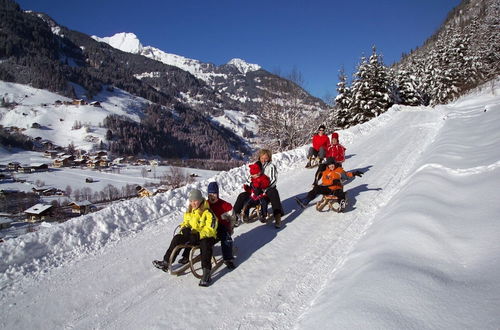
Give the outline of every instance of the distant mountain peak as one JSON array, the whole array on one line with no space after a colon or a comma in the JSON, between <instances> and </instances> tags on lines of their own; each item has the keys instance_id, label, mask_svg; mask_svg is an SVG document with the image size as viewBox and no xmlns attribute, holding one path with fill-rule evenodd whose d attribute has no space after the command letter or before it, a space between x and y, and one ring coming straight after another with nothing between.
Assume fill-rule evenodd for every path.
<instances>
[{"instance_id":1,"label":"distant mountain peak","mask_svg":"<svg viewBox=\"0 0 500 330\"><path fill-rule=\"evenodd\" d=\"M233 58L226 64L235 66L241 73L245 74L252 71L256 71L261 69L260 65L248 63L245 61L241 59L237 58Z\"/></svg>"},{"instance_id":2,"label":"distant mountain peak","mask_svg":"<svg viewBox=\"0 0 500 330\"><path fill-rule=\"evenodd\" d=\"M140 53L144 48L137 36L133 33L125 32L121 32L123 33L118 33L110 37L105 37L101 38L96 36L92 36L93 39L100 42L104 42L108 44L114 48L127 52L132 53Z\"/></svg>"}]
</instances>

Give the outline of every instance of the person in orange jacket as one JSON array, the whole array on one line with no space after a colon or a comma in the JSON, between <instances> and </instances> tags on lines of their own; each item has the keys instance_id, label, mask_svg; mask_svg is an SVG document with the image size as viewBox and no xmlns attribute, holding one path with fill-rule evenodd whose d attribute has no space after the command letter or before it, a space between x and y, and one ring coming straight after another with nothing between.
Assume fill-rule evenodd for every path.
<instances>
[{"instance_id":1,"label":"person in orange jacket","mask_svg":"<svg viewBox=\"0 0 500 330\"><path fill-rule=\"evenodd\" d=\"M318 129L318 133L312 137L312 147L309 148L308 155L308 162L305 167L307 168L311 167L311 162L313 158L318 157L320 158L320 163L325 157L330 144L330 141L328 137L325 133L325 125L320 125Z\"/></svg>"},{"instance_id":2,"label":"person in orange jacket","mask_svg":"<svg viewBox=\"0 0 500 330\"><path fill-rule=\"evenodd\" d=\"M306 197L302 199L296 198L297 203L303 208L304 208L315 198L320 194L325 195L333 195L337 197L340 205L345 205L345 193L343 190L343 181L354 178L356 176L360 177L364 174L360 171L345 172L340 164L335 162L333 158L328 158L326 162L327 168L322 173L321 180L321 184L315 184L312 190L307 193Z\"/></svg>"}]
</instances>

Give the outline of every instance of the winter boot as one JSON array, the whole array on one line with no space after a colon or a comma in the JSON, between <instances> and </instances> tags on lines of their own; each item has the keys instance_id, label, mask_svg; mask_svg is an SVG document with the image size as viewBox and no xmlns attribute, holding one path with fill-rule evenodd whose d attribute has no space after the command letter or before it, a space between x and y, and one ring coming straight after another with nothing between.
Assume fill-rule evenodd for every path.
<instances>
[{"instance_id":1,"label":"winter boot","mask_svg":"<svg viewBox=\"0 0 500 330\"><path fill-rule=\"evenodd\" d=\"M199 283L199 286L208 287L210 282L211 282L211 270L206 268L203 268L203 274L201 279Z\"/></svg>"},{"instance_id":2,"label":"winter boot","mask_svg":"<svg viewBox=\"0 0 500 330\"><path fill-rule=\"evenodd\" d=\"M165 261L155 260L154 259L153 264L154 266L159 269L163 270L164 272L168 272L168 262Z\"/></svg>"},{"instance_id":3,"label":"winter boot","mask_svg":"<svg viewBox=\"0 0 500 330\"><path fill-rule=\"evenodd\" d=\"M275 222L274 226L279 229L280 227L281 229L281 215L282 214L278 213L274 215Z\"/></svg>"},{"instance_id":4,"label":"winter boot","mask_svg":"<svg viewBox=\"0 0 500 330\"><path fill-rule=\"evenodd\" d=\"M225 261L224 262L224 263L227 269L231 271L235 269L236 267L236 266L232 260L227 260Z\"/></svg>"},{"instance_id":5,"label":"winter boot","mask_svg":"<svg viewBox=\"0 0 500 330\"><path fill-rule=\"evenodd\" d=\"M311 163L312 157L309 157L308 160L307 165L306 163L305 168L310 168L311 167Z\"/></svg>"},{"instance_id":6,"label":"winter boot","mask_svg":"<svg viewBox=\"0 0 500 330\"><path fill-rule=\"evenodd\" d=\"M344 199L343 198L340 202L340 208L339 212L343 212L345 209L347 205L347 201Z\"/></svg>"}]
</instances>

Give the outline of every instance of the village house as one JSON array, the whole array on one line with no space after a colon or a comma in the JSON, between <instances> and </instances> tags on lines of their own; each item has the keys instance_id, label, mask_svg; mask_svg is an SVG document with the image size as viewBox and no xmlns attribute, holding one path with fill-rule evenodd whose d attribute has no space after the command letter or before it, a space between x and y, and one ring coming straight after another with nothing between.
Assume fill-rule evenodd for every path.
<instances>
[{"instance_id":1,"label":"village house","mask_svg":"<svg viewBox=\"0 0 500 330\"><path fill-rule=\"evenodd\" d=\"M49 165L45 163L34 163L30 165L32 170L32 172L44 172L49 170Z\"/></svg>"},{"instance_id":2,"label":"village house","mask_svg":"<svg viewBox=\"0 0 500 330\"><path fill-rule=\"evenodd\" d=\"M99 168L99 164L100 160L98 159L91 159L87 161L87 167L93 169Z\"/></svg>"},{"instance_id":3,"label":"village house","mask_svg":"<svg viewBox=\"0 0 500 330\"><path fill-rule=\"evenodd\" d=\"M20 166L20 163L18 162L11 162L7 164L7 170L10 171L17 171Z\"/></svg>"},{"instance_id":4,"label":"village house","mask_svg":"<svg viewBox=\"0 0 500 330\"><path fill-rule=\"evenodd\" d=\"M45 150L44 155L46 157L53 159L57 158L58 151L54 150Z\"/></svg>"},{"instance_id":5,"label":"village house","mask_svg":"<svg viewBox=\"0 0 500 330\"><path fill-rule=\"evenodd\" d=\"M68 155L66 155L62 157L54 160L53 166L57 168L63 167L67 167L72 165L73 164L74 156Z\"/></svg>"},{"instance_id":6,"label":"village house","mask_svg":"<svg viewBox=\"0 0 500 330\"><path fill-rule=\"evenodd\" d=\"M74 105L78 105L76 106L82 105L86 105L88 104L85 100L81 99L73 99L71 104Z\"/></svg>"},{"instance_id":7,"label":"village house","mask_svg":"<svg viewBox=\"0 0 500 330\"><path fill-rule=\"evenodd\" d=\"M100 159L98 163L99 167L101 168L105 168L109 167L109 161L105 159Z\"/></svg>"},{"instance_id":8,"label":"village house","mask_svg":"<svg viewBox=\"0 0 500 330\"><path fill-rule=\"evenodd\" d=\"M50 141L44 140L45 141L41 141L41 143L44 149L47 150L53 150L55 149L55 145Z\"/></svg>"},{"instance_id":9,"label":"village house","mask_svg":"<svg viewBox=\"0 0 500 330\"><path fill-rule=\"evenodd\" d=\"M47 196L50 192L54 192L58 190L57 189L53 187L49 186L42 186L40 187L32 187L33 194L34 193L39 195L43 195Z\"/></svg>"},{"instance_id":10,"label":"village house","mask_svg":"<svg viewBox=\"0 0 500 330\"><path fill-rule=\"evenodd\" d=\"M135 163L135 164L140 165L148 165L149 162L145 159L138 159Z\"/></svg>"},{"instance_id":11,"label":"village house","mask_svg":"<svg viewBox=\"0 0 500 330\"><path fill-rule=\"evenodd\" d=\"M122 157L118 157L120 158L115 158L112 162L112 164L116 165L123 164L125 163L125 159Z\"/></svg>"},{"instance_id":12,"label":"village house","mask_svg":"<svg viewBox=\"0 0 500 330\"><path fill-rule=\"evenodd\" d=\"M27 217L25 221L32 222L47 221L51 221L53 216L52 214L53 206L49 204L42 204L40 203L35 205L24 211Z\"/></svg>"},{"instance_id":13,"label":"village house","mask_svg":"<svg viewBox=\"0 0 500 330\"><path fill-rule=\"evenodd\" d=\"M87 164L87 159L83 157L81 158L75 159L73 162L73 166L86 166Z\"/></svg>"},{"instance_id":14,"label":"village house","mask_svg":"<svg viewBox=\"0 0 500 330\"><path fill-rule=\"evenodd\" d=\"M97 107L101 107L101 106L100 102L96 101L94 101L89 104L92 106Z\"/></svg>"},{"instance_id":15,"label":"village house","mask_svg":"<svg viewBox=\"0 0 500 330\"><path fill-rule=\"evenodd\" d=\"M97 156L99 158L107 158L108 153L106 152L108 151L101 150L99 152L98 150L95 154L95 156Z\"/></svg>"},{"instance_id":16,"label":"village house","mask_svg":"<svg viewBox=\"0 0 500 330\"><path fill-rule=\"evenodd\" d=\"M68 205L71 206L72 212L73 214L77 214L82 215L87 214L96 210L96 207L90 201L86 200L83 201L73 202Z\"/></svg>"},{"instance_id":17,"label":"village house","mask_svg":"<svg viewBox=\"0 0 500 330\"><path fill-rule=\"evenodd\" d=\"M153 193L147 189L143 187L139 186L136 187L137 195L140 197L149 197L153 196Z\"/></svg>"},{"instance_id":18,"label":"village house","mask_svg":"<svg viewBox=\"0 0 500 330\"><path fill-rule=\"evenodd\" d=\"M19 166L17 170L18 173L31 173L32 171L32 169L30 165L26 164L23 164Z\"/></svg>"}]
</instances>

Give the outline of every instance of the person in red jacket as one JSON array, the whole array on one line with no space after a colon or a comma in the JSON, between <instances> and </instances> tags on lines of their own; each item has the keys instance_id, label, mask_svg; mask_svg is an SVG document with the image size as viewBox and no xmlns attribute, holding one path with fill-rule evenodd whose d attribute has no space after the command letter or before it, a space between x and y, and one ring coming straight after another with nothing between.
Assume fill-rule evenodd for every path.
<instances>
[{"instance_id":1,"label":"person in red jacket","mask_svg":"<svg viewBox=\"0 0 500 330\"><path fill-rule=\"evenodd\" d=\"M235 218L232 213L233 208L231 204L219 197L219 187L217 182L210 182L207 189L208 197L210 208L216 216L218 221L217 235L221 242L221 247L224 263L229 270L234 270L236 266L233 261L234 260L233 249L233 241L231 235L232 235Z\"/></svg>"},{"instance_id":2,"label":"person in red jacket","mask_svg":"<svg viewBox=\"0 0 500 330\"><path fill-rule=\"evenodd\" d=\"M336 163L342 164L345 160L345 152L346 148L339 143L339 134L335 132L331 134L330 143L326 155L327 158L334 158Z\"/></svg>"},{"instance_id":3,"label":"person in red jacket","mask_svg":"<svg viewBox=\"0 0 500 330\"><path fill-rule=\"evenodd\" d=\"M311 162L313 158L318 157L320 158L320 164L325 157L330 143L328 136L325 133L325 125L320 125L318 129L318 133L313 136L312 141L312 147L309 148L308 155L308 163L306 164L306 168L311 167Z\"/></svg>"},{"instance_id":4,"label":"person in red jacket","mask_svg":"<svg viewBox=\"0 0 500 330\"><path fill-rule=\"evenodd\" d=\"M243 218L248 220L249 213L249 209L256 206L260 204L260 221L265 222L267 217L268 199L264 191L264 190L268 188L270 184L270 180L268 176L262 173L261 163L257 162L249 166L251 178L251 182L250 186L246 185L244 187L245 190L250 193L250 197L247 200L243 209Z\"/></svg>"}]
</instances>

